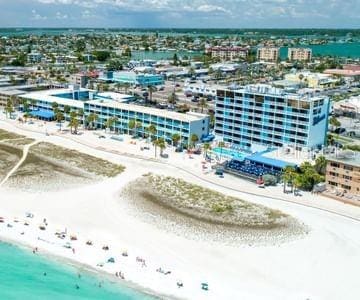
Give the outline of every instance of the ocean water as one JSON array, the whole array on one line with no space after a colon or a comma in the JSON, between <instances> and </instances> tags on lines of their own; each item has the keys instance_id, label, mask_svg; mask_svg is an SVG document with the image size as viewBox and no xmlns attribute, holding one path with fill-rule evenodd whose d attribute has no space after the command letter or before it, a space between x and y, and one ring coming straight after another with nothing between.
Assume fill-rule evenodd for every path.
<instances>
[{"instance_id":1,"label":"ocean water","mask_svg":"<svg viewBox=\"0 0 360 300\"><path fill-rule=\"evenodd\" d=\"M330 56L356 58L360 58L360 42L356 42L352 43L331 43L323 45L316 45L300 46L306 48L311 48L314 56ZM280 55L281 59L286 59L288 54L288 47L281 47L280 50Z\"/></svg>"},{"instance_id":2,"label":"ocean water","mask_svg":"<svg viewBox=\"0 0 360 300\"><path fill-rule=\"evenodd\" d=\"M100 275L91 274L89 271L81 270L56 260L51 260L40 255L35 255L29 250L25 249L6 243L0 242L0 299L9 300L40 300L44 299L59 300L83 300L88 299L115 300L124 300L132 299L137 300L144 299L149 300L154 298L136 291L117 283L112 282ZM81 275L80 279L78 274Z\"/></svg>"}]
</instances>

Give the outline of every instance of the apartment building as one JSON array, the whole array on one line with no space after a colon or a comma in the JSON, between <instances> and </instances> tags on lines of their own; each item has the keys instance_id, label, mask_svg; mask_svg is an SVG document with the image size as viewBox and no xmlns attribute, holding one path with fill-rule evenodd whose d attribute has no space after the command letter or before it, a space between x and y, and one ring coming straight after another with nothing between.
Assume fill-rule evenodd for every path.
<instances>
[{"instance_id":1,"label":"apartment building","mask_svg":"<svg viewBox=\"0 0 360 300\"><path fill-rule=\"evenodd\" d=\"M215 109L215 134L225 141L243 149L251 151L256 145L263 145L279 147L288 146L292 146L298 150L302 150L314 148L322 146L325 142L328 123L329 106L330 102L328 97L309 94L289 93L282 89L275 88L270 85L250 85L238 90L218 89L217 93Z\"/></svg>"},{"instance_id":2,"label":"apartment building","mask_svg":"<svg viewBox=\"0 0 360 300\"><path fill-rule=\"evenodd\" d=\"M288 59L291 61L311 61L312 55L312 50L309 48L289 48L288 51Z\"/></svg>"},{"instance_id":3,"label":"apartment building","mask_svg":"<svg viewBox=\"0 0 360 300\"><path fill-rule=\"evenodd\" d=\"M37 116L42 115L49 119L54 119L53 105L56 101L57 106L60 111L64 112L67 105L71 111L78 111L83 110L85 119L90 113L95 113L98 117L94 125L99 128L105 128L107 119L115 116L117 120L113 126L118 132L129 133L129 120L133 119L137 122L141 123L141 127L136 130L140 134L145 133L146 129L150 124L154 124L157 129L156 137L162 137L170 142L172 135L176 133L180 135L182 143L189 143L192 135L196 134L200 139L209 135L209 127L210 119L208 115L191 112L184 114L171 111L133 104L133 96L110 92L99 93L88 89L68 89L60 89L29 93L21 96L20 97L31 102L31 113ZM64 113L66 121L70 119L69 113Z\"/></svg>"},{"instance_id":4,"label":"apartment building","mask_svg":"<svg viewBox=\"0 0 360 300\"><path fill-rule=\"evenodd\" d=\"M328 190L335 190L341 193L349 193L355 195L360 195L360 152L343 152L335 155L329 156L327 158L326 178L326 182Z\"/></svg>"},{"instance_id":5,"label":"apartment building","mask_svg":"<svg viewBox=\"0 0 360 300\"><path fill-rule=\"evenodd\" d=\"M261 61L276 62L279 58L279 48L277 47L262 47L257 49L257 59Z\"/></svg>"},{"instance_id":6,"label":"apartment building","mask_svg":"<svg viewBox=\"0 0 360 300\"><path fill-rule=\"evenodd\" d=\"M128 125L130 120L134 120L142 126L136 131L140 134L146 134L146 128L151 124L155 125L157 129L156 137L163 137L166 141L171 142L172 136L175 133L180 135L182 143L187 144L191 141L191 137L194 133L200 139L209 135L209 116L202 114L192 112L188 112L184 114L150 107L146 107L129 103L115 101L109 100L97 100L86 102L85 101L84 108L85 115L92 113L98 114L98 118L96 122L97 127L103 128L108 118L115 117L117 120L114 125L114 129L120 132L128 133L129 129Z\"/></svg>"},{"instance_id":7,"label":"apartment building","mask_svg":"<svg viewBox=\"0 0 360 300\"><path fill-rule=\"evenodd\" d=\"M222 61L235 61L240 59L244 59L248 56L249 50L248 48L242 47L235 47L215 46L206 49L206 53L210 53L212 58L217 58L221 60Z\"/></svg>"}]
</instances>

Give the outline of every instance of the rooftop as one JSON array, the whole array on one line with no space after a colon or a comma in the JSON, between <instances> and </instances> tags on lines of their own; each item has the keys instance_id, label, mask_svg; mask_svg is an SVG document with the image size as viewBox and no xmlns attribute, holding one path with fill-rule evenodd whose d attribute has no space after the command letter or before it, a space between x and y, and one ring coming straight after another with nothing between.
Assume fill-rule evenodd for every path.
<instances>
[{"instance_id":1,"label":"rooftop","mask_svg":"<svg viewBox=\"0 0 360 300\"><path fill-rule=\"evenodd\" d=\"M348 150L346 150L341 152L340 152L333 155L326 156L327 160L346 164L358 167L360 167L360 152Z\"/></svg>"},{"instance_id":2,"label":"rooftop","mask_svg":"<svg viewBox=\"0 0 360 300\"><path fill-rule=\"evenodd\" d=\"M73 107L82 108L83 108L83 102L78 100L73 100L75 99L61 97L60 95L81 91L79 92L86 92L91 90L85 89L80 89L75 91L72 89L51 89L49 90L39 91L27 93L19 96L21 98L22 98L39 101L40 100L46 101L51 103L55 102L61 105L68 105Z\"/></svg>"},{"instance_id":3,"label":"rooftop","mask_svg":"<svg viewBox=\"0 0 360 300\"><path fill-rule=\"evenodd\" d=\"M126 110L153 115L161 116L165 118L173 119L185 122L189 122L202 120L204 118L208 115L192 112L188 112L184 114L176 112L149 107L131 104L109 100L93 100L86 103L88 104L102 106L119 109Z\"/></svg>"},{"instance_id":4,"label":"rooftop","mask_svg":"<svg viewBox=\"0 0 360 300\"><path fill-rule=\"evenodd\" d=\"M295 92L290 92L286 90L281 88L277 88L267 84L255 84L253 85L247 85L235 91L241 93L251 93L263 95L273 95L275 96L286 97L290 99L309 101L312 101L324 99L324 96L318 94L313 90L298 90ZM228 90L226 87L222 89Z\"/></svg>"}]
</instances>

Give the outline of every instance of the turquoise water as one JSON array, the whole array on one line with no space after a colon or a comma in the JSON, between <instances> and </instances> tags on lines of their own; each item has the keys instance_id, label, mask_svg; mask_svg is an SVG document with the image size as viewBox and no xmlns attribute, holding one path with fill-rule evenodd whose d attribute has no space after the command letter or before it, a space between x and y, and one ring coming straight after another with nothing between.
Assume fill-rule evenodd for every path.
<instances>
[{"instance_id":1,"label":"turquoise water","mask_svg":"<svg viewBox=\"0 0 360 300\"><path fill-rule=\"evenodd\" d=\"M331 43L323 45L316 45L302 46L300 47L311 48L312 50L313 56L326 56L324 55L332 56L345 57L356 58L360 58L360 42L357 42L353 43ZM282 47L280 50L280 55L281 59L286 59L287 57L288 52L288 47Z\"/></svg>"},{"instance_id":2,"label":"turquoise water","mask_svg":"<svg viewBox=\"0 0 360 300\"><path fill-rule=\"evenodd\" d=\"M213 148L212 151L217 154L220 155L232 158L235 158L241 160L245 159L248 155L248 154L241 152L229 149L216 147L217 148Z\"/></svg>"},{"instance_id":3,"label":"turquoise water","mask_svg":"<svg viewBox=\"0 0 360 300\"><path fill-rule=\"evenodd\" d=\"M154 299L154 298L140 293L129 288L115 283L111 283L108 279L93 275L88 272L82 271L72 266L61 264L61 261L51 261L39 255L34 255L31 251L20 248L16 246L0 242L0 299L13 300L40 300L44 299L59 300L84 300L99 299L103 300ZM77 276L80 272L81 277ZM98 286L101 282L101 287ZM75 285L78 285L78 290Z\"/></svg>"}]
</instances>

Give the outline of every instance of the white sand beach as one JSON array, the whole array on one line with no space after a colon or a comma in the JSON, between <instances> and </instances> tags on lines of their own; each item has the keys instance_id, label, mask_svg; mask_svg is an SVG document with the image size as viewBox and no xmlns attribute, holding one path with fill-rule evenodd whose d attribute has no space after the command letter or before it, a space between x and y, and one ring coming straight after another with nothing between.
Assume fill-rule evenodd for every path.
<instances>
[{"instance_id":1,"label":"white sand beach","mask_svg":"<svg viewBox=\"0 0 360 300\"><path fill-rule=\"evenodd\" d=\"M201 168L202 157L189 158L184 154L179 154L166 150L169 154L169 159L154 160L153 147L141 152L138 145L98 138L88 131L76 137L69 134L57 134L55 126L47 125L48 137L43 126L34 125L20 125L14 121L4 120L2 115L0 122L0 128L27 136L39 141L45 141L84 152L125 166L126 170L114 178L91 184L59 191L24 191L4 186L0 186L0 217L4 217L4 222L0 224L0 238L19 242L57 256L74 260L113 275L115 280L122 281L114 275L120 271L125 275L125 280L162 295L166 298L201 299L360 299L360 287L358 280L360 261L360 208L304 192L301 198L283 194L281 186L259 189L253 184L229 175L219 178ZM307 235L281 243L269 243L265 245L229 244L184 236L159 218L157 224L151 223L125 201L121 199L120 192L123 187L140 176L149 172L176 177L232 196L280 210L296 218L310 229ZM66 239L59 238L53 233L66 230ZM44 218L48 224L45 231L38 229ZM209 283L209 291L201 290L201 282ZM145 259L146 267L136 261L137 256ZM158 267L171 272L168 276L157 271ZM26 218L25 212L33 213L35 218ZM70 234L75 234L78 239L70 242ZM115 259L115 263L106 263L111 256ZM184 286L179 289L177 281L182 281ZM71 243L71 248L63 247L67 242ZM101 248L108 244L108 252ZM85 245L89 239L94 245ZM128 257L121 256L126 249ZM24 221L28 221L30 225L24 225Z\"/></svg>"}]
</instances>

